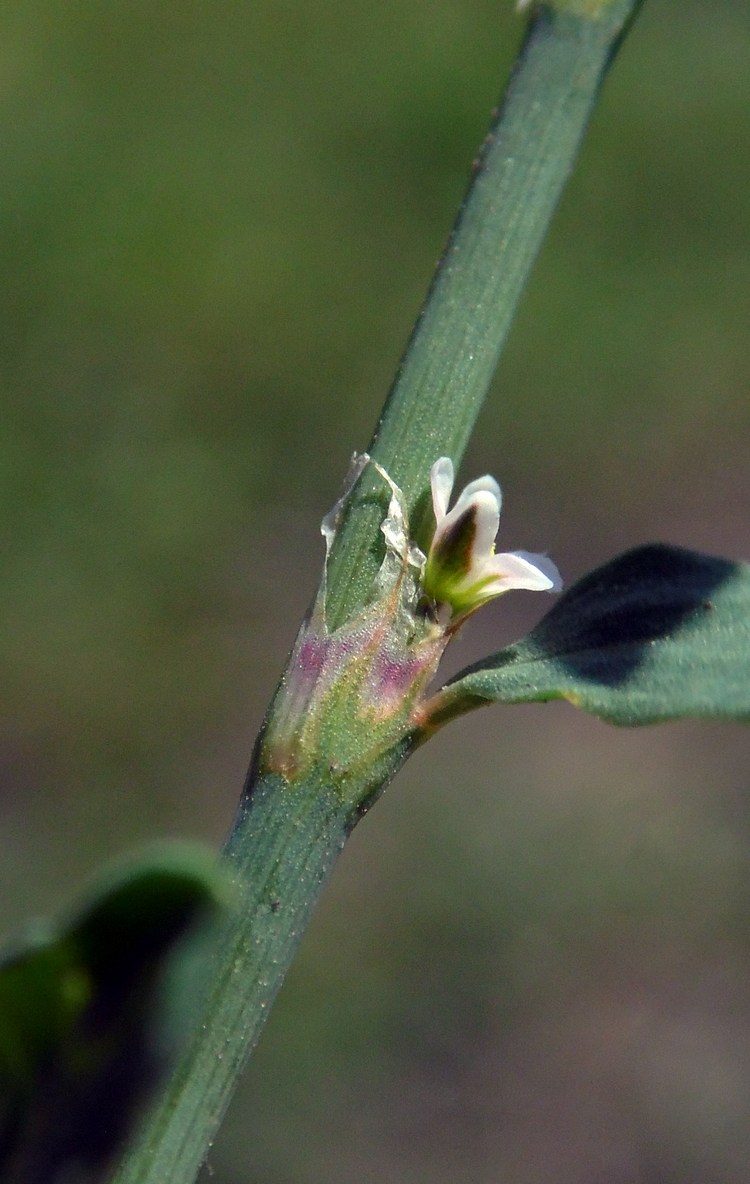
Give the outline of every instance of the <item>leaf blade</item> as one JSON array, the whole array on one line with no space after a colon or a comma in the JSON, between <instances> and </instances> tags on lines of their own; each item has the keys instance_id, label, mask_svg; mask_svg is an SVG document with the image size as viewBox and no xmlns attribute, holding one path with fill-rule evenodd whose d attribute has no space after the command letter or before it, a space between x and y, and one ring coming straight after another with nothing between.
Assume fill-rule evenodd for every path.
<instances>
[{"instance_id":1,"label":"leaf blade","mask_svg":"<svg viewBox=\"0 0 750 1184\"><path fill-rule=\"evenodd\" d=\"M750 566L665 545L649 545L630 551L586 576L568 591L526 639L460 672L427 706L428 729L487 702L523 703L563 699L603 719L622 726L636 726L687 717L750 720Z\"/></svg>"}]
</instances>

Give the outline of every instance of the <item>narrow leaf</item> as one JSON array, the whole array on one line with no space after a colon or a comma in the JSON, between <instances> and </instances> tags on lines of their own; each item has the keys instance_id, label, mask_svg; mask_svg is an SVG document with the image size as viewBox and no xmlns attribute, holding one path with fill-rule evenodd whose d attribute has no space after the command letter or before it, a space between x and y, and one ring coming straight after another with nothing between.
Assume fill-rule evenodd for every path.
<instances>
[{"instance_id":1,"label":"narrow leaf","mask_svg":"<svg viewBox=\"0 0 750 1184\"><path fill-rule=\"evenodd\" d=\"M426 705L426 732L487 701L514 703L563 699L615 724L632 726L685 717L750 719L750 566L668 546L650 545L630 551L586 576L566 593L527 638L462 671Z\"/></svg>"}]
</instances>

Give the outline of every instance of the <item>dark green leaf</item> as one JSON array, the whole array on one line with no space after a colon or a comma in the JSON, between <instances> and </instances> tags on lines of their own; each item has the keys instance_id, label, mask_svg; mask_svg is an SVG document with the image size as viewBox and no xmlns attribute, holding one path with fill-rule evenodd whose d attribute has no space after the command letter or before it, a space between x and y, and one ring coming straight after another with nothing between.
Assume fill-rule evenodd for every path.
<instances>
[{"instance_id":1,"label":"dark green leaf","mask_svg":"<svg viewBox=\"0 0 750 1184\"><path fill-rule=\"evenodd\" d=\"M489 701L512 703L564 699L613 723L631 726L684 717L750 719L750 566L667 546L650 545L629 552L589 574L569 590L527 638L461 672L428 705L428 728Z\"/></svg>"},{"instance_id":2,"label":"dark green leaf","mask_svg":"<svg viewBox=\"0 0 750 1184\"><path fill-rule=\"evenodd\" d=\"M56 1180L90 1184L105 1179L113 1157L130 1130L142 1104L172 1060L186 1024L186 977L195 982L196 959L210 936L210 925L224 895L213 854L190 847L170 845L112 874L68 923L57 928L40 926L0 963L0 1178L7 1184L53 1184Z\"/></svg>"}]
</instances>

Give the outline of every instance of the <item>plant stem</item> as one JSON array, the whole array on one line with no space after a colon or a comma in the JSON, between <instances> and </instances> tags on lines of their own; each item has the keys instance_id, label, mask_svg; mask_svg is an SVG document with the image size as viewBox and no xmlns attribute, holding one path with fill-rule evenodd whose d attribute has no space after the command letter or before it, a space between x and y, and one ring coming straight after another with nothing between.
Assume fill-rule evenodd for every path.
<instances>
[{"instance_id":1,"label":"plant stem","mask_svg":"<svg viewBox=\"0 0 750 1184\"><path fill-rule=\"evenodd\" d=\"M560 0L558 4L540 6L531 21L504 98L474 166L474 176L408 345L368 450L403 490L415 537L422 537L427 513L430 466L439 455L451 456L457 469L490 384L518 302L579 147L603 79L624 30L640 1ZM329 566L328 620L334 627L365 602L383 554L378 530L384 515L384 489L366 471L336 541ZM594 18L575 11L598 8Z\"/></svg>"},{"instance_id":2,"label":"plant stem","mask_svg":"<svg viewBox=\"0 0 750 1184\"><path fill-rule=\"evenodd\" d=\"M472 183L368 450L402 488L415 534L424 523L430 465L441 454L459 462L489 384L520 295L580 143L602 79L637 0L557 0L536 9L503 104L476 163ZM116 1175L116 1184L190 1184L218 1129L233 1087L262 1026L320 892L363 803L341 794L318 772L297 783L267 775L255 783L251 769L246 794L224 853L235 873L239 905L215 957L215 974L191 1045L140 1139ZM329 561L326 612L329 628L336 629L367 601L382 557L379 529L388 505L383 483L366 469L352 496ZM394 773L407 748L383 763L381 783Z\"/></svg>"},{"instance_id":3,"label":"plant stem","mask_svg":"<svg viewBox=\"0 0 750 1184\"><path fill-rule=\"evenodd\" d=\"M258 781L243 801L224 852L239 900L212 958L211 977L198 1030L169 1085L165 1099L115 1178L119 1184L181 1184L194 1180L220 1122L239 1073L255 1043L321 891L340 852L351 826L351 808L317 778L292 786L273 774Z\"/></svg>"}]
</instances>

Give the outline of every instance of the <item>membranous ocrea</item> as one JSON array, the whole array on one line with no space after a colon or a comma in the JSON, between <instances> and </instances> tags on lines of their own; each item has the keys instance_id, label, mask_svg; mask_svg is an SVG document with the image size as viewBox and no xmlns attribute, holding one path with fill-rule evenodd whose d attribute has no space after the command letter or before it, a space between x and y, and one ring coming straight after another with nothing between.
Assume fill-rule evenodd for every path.
<instances>
[{"instance_id":1,"label":"membranous ocrea","mask_svg":"<svg viewBox=\"0 0 750 1184\"><path fill-rule=\"evenodd\" d=\"M343 788L356 785L364 796L399 766L419 731L420 707L448 642L468 616L487 601L513 588L557 590L561 583L557 570L548 558L520 552L494 555L494 543L499 521L501 497L498 484L489 476L468 484L451 511L447 509L453 482L453 463L443 456L432 465L431 480L435 526L427 556L411 538L403 493L380 465L365 454L354 459L344 495L321 523L326 543L326 560L316 600L299 633L265 727L260 750L261 768L293 781L314 771ZM388 511L380 527L384 542L384 555L371 598L364 608L333 630L326 621L326 583L328 560L345 503L367 465L373 465L390 492Z\"/></svg>"}]
</instances>

